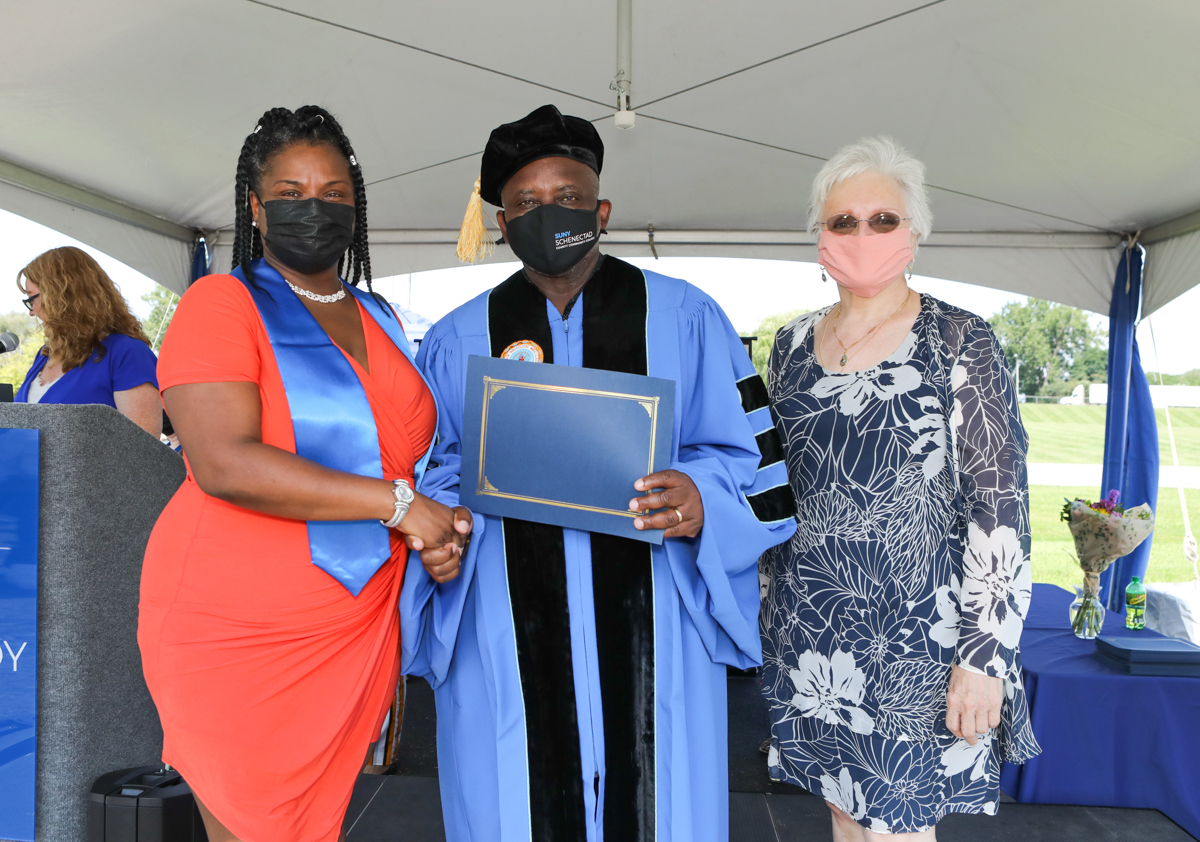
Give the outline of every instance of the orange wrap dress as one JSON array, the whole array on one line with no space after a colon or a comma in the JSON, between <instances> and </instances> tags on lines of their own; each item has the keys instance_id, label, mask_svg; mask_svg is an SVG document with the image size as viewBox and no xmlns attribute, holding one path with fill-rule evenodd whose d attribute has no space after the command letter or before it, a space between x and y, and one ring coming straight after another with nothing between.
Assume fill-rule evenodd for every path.
<instances>
[{"instance_id":1,"label":"orange wrap dress","mask_svg":"<svg viewBox=\"0 0 1200 842\"><path fill-rule=\"evenodd\" d=\"M138 637L146 679L164 729L163 760L179 770L214 816L244 842L331 842L338 837L354 783L392 699L399 672L399 596L407 557L399 533L391 532L391 556L356 597L311 561L306 523L258 513L204 494L189 467L187 479L161 514L148 543L142 575ZM215 275L198 280L182 297L163 344L157 368L161 390L188 383L240 381L257 383L262 402L262 442L295 453L295 442L287 399L267 333L248 290L233 276ZM384 477L412 479L414 464L428 449L437 419L434 400L415 368L360 305L370 374L347 355L364 388L377 427Z\"/></svg>"}]
</instances>

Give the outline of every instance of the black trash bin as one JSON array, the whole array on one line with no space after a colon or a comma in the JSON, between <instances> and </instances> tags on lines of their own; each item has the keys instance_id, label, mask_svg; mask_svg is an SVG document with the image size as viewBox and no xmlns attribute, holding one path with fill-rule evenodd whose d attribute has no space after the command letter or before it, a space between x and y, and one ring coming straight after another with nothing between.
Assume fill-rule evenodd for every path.
<instances>
[{"instance_id":1,"label":"black trash bin","mask_svg":"<svg viewBox=\"0 0 1200 842\"><path fill-rule=\"evenodd\" d=\"M207 842L207 834L190 788L178 772L156 764L111 772L98 777L91 788L88 819L88 842Z\"/></svg>"}]
</instances>

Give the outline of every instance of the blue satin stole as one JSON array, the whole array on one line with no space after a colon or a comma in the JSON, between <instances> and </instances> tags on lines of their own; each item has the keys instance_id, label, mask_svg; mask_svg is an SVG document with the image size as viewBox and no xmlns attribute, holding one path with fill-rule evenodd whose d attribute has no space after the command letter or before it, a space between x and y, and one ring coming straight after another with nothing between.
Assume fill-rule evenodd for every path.
<instances>
[{"instance_id":1,"label":"blue satin stole","mask_svg":"<svg viewBox=\"0 0 1200 842\"><path fill-rule=\"evenodd\" d=\"M285 390L293 424L297 454L332 469L365 476L383 478L379 440L373 413L358 375L344 355L274 268L260 258L253 263L254 284L248 283L239 267L232 272L249 290L268 333ZM357 596L376 571L389 559L391 551L388 529L375 519L355 521L307 521L312 562ZM397 318L370 294L345 285L411 363L411 351ZM432 444L414 467L414 482L420 484L432 450Z\"/></svg>"}]
</instances>

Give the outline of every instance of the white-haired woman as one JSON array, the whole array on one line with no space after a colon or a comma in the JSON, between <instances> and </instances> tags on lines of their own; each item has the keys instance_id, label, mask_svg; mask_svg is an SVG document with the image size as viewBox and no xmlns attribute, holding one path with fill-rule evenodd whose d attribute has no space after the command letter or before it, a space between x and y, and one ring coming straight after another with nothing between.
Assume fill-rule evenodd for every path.
<instances>
[{"instance_id":1,"label":"white-haired woman","mask_svg":"<svg viewBox=\"0 0 1200 842\"><path fill-rule=\"evenodd\" d=\"M995 813L1001 761L1021 762L1038 752L1021 683L1018 644L1030 597L1029 532L1025 437L1014 384L996 337L983 319L908 288L917 244L932 228L922 164L885 137L846 146L823 167L813 185L809 216L824 273L839 283L839 303L800 317L778 332L770 363L770 395L799 512L796 537L764 557L767 593L761 617L764 646L764 690L771 704L773 724L769 763L773 777L821 794L830 805L836 842L899 834L932 840L936 821L949 812Z\"/></svg>"}]
</instances>

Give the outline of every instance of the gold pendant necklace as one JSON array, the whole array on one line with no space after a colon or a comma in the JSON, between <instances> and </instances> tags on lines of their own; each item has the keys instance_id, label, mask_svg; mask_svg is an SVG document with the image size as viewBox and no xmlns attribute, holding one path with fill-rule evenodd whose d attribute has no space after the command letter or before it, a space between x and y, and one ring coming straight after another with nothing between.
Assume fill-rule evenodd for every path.
<instances>
[{"instance_id":1,"label":"gold pendant necklace","mask_svg":"<svg viewBox=\"0 0 1200 842\"><path fill-rule=\"evenodd\" d=\"M833 332L835 339L842 348L843 353L839 361L840 367L844 368L848 363L853 348L868 339L903 309L908 304L912 293L911 288L899 307L891 314L873 327L859 339L847 346L841 340L837 333L838 312L841 308L840 301L835 310L832 321Z\"/></svg>"}]
</instances>

